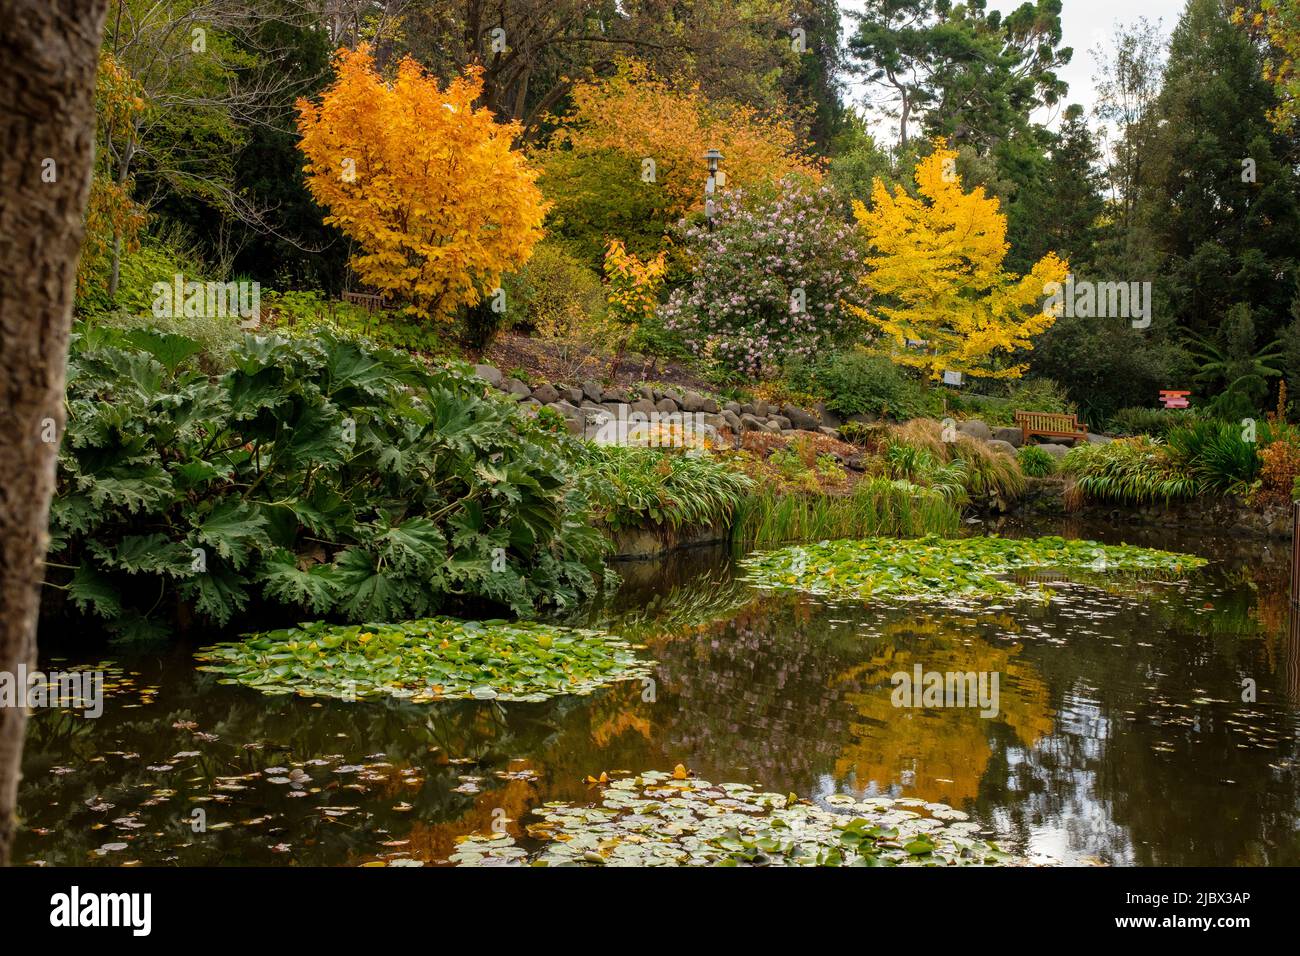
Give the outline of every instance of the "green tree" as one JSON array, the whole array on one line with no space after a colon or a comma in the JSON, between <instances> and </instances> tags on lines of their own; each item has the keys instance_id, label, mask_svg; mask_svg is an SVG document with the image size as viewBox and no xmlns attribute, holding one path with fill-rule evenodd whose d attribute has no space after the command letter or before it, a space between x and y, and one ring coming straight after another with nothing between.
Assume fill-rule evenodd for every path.
<instances>
[{"instance_id":1,"label":"green tree","mask_svg":"<svg viewBox=\"0 0 1300 956\"><path fill-rule=\"evenodd\" d=\"M1009 262L1018 271L1023 271L1048 252L1053 251L1069 262L1075 275L1088 273L1094 261L1106 206L1103 196L1103 177L1100 169L1101 155L1081 107L1072 104L1067 110L1059 133L1055 135L1050 153L1039 172L1019 191L1009 209L1009 239L1012 245Z\"/></svg>"},{"instance_id":2,"label":"green tree","mask_svg":"<svg viewBox=\"0 0 1300 956\"><path fill-rule=\"evenodd\" d=\"M1247 303L1264 338L1273 339L1285 321L1297 266L1295 237L1299 228L1296 170L1283 161L1285 146L1267 121L1274 102L1272 90L1262 77L1259 53L1244 29L1232 23L1224 0L1190 0L1172 38L1164 88L1157 104L1158 130L1152 137L1145 189L1145 223L1167 260L1160 270L1174 318L1194 335L1211 339L1233 304Z\"/></svg>"}]
</instances>

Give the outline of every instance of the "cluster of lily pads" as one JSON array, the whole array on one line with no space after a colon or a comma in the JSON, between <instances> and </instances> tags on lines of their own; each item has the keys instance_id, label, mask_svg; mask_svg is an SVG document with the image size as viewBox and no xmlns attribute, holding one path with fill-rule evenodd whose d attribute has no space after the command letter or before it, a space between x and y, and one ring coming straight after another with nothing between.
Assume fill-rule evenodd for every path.
<instances>
[{"instance_id":1,"label":"cluster of lily pads","mask_svg":"<svg viewBox=\"0 0 1300 956\"><path fill-rule=\"evenodd\" d=\"M206 663L198 669L222 674L221 683L240 684L268 693L355 699L388 696L422 702L456 698L511 701L539 701L565 694L583 695L609 683L646 676L654 662L637 657L635 646L602 631L560 627L528 622L462 621L446 618L427 618L390 624L333 626L320 622L247 636L242 640L204 648L195 656Z\"/></svg>"},{"instance_id":2,"label":"cluster of lily pads","mask_svg":"<svg viewBox=\"0 0 1300 956\"><path fill-rule=\"evenodd\" d=\"M525 829L530 838L542 841L541 848L530 852L507 832L469 835L461 840L450 861L458 865L777 866L1007 865L1023 862L975 835L979 828L959 810L913 798L856 798L846 795L833 796L822 806L737 783L714 784L688 776L654 771L616 779L604 786L596 807L553 801L532 812L543 818Z\"/></svg>"},{"instance_id":3,"label":"cluster of lily pads","mask_svg":"<svg viewBox=\"0 0 1300 956\"><path fill-rule=\"evenodd\" d=\"M1171 580L1207 563L1203 558L1151 549L1053 537L1010 539L992 536L951 539L929 536L917 539L878 538L816 543L752 555L741 562L748 580L761 587L798 590L835 597L1020 597L1028 593L1024 584L1013 579L1018 573L1034 571L1079 575L1135 575L1144 579Z\"/></svg>"}]
</instances>

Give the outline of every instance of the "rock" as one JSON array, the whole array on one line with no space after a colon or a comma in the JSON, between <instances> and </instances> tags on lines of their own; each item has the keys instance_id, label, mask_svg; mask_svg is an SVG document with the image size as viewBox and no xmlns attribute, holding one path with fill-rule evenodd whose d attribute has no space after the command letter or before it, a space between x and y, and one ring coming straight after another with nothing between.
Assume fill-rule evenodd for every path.
<instances>
[{"instance_id":1,"label":"rock","mask_svg":"<svg viewBox=\"0 0 1300 956\"><path fill-rule=\"evenodd\" d=\"M793 427L790 419L784 416L778 415L773 415L768 418L768 422L777 426L779 430L784 431L789 430Z\"/></svg>"},{"instance_id":2,"label":"rock","mask_svg":"<svg viewBox=\"0 0 1300 956\"><path fill-rule=\"evenodd\" d=\"M1021 428L1015 427L994 427L992 430L992 439L1005 442L1016 448L1022 447L1023 441L1023 433Z\"/></svg>"},{"instance_id":3,"label":"rock","mask_svg":"<svg viewBox=\"0 0 1300 956\"><path fill-rule=\"evenodd\" d=\"M582 391L585 397L596 403L600 403L602 399L603 395L601 387L598 383L591 381L582 383Z\"/></svg>"},{"instance_id":4,"label":"rock","mask_svg":"<svg viewBox=\"0 0 1300 956\"><path fill-rule=\"evenodd\" d=\"M705 412L702 419L705 425L715 430L725 427L729 427L729 423L723 415L714 413Z\"/></svg>"},{"instance_id":5,"label":"rock","mask_svg":"<svg viewBox=\"0 0 1300 956\"><path fill-rule=\"evenodd\" d=\"M531 390L526 384L514 378L510 378L505 381L503 388L507 393L520 399L526 398L531 395Z\"/></svg>"},{"instance_id":6,"label":"rock","mask_svg":"<svg viewBox=\"0 0 1300 956\"><path fill-rule=\"evenodd\" d=\"M560 395L557 389L553 386L549 384L544 384L533 390L532 397L542 404L552 404L556 402L560 399Z\"/></svg>"},{"instance_id":7,"label":"rock","mask_svg":"<svg viewBox=\"0 0 1300 956\"><path fill-rule=\"evenodd\" d=\"M684 392L681 403L684 411L691 412L699 412L703 411L704 397L697 392L692 390L688 390Z\"/></svg>"},{"instance_id":8,"label":"rock","mask_svg":"<svg viewBox=\"0 0 1300 956\"><path fill-rule=\"evenodd\" d=\"M865 456L857 455L847 457L844 461L845 466L850 469L857 472L865 472L867 465L867 460Z\"/></svg>"},{"instance_id":9,"label":"rock","mask_svg":"<svg viewBox=\"0 0 1300 956\"><path fill-rule=\"evenodd\" d=\"M741 405L733 401L725 402L722 407L724 411L728 411L736 415L741 414L742 410Z\"/></svg>"},{"instance_id":10,"label":"rock","mask_svg":"<svg viewBox=\"0 0 1300 956\"><path fill-rule=\"evenodd\" d=\"M1087 437L1088 444L1108 444L1114 441L1114 438L1099 434L1089 433Z\"/></svg>"},{"instance_id":11,"label":"rock","mask_svg":"<svg viewBox=\"0 0 1300 956\"><path fill-rule=\"evenodd\" d=\"M621 387L615 386L604 390L600 402L605 403L612 402L620 404L626 404L631 401L631 397L628 391Z\"/></svg>"},{"instance_id":12,"label":"rock","mask_svg":"<svg viewBox=\"0 0 1300 956\"><path fill-rule=\"evenodd\" d=\"M839 440L839 433L836 428L823 425L816 429L822 434L830 438Z\"/></svg>"},{"instance_id":13,"label":"rock","mask_svg":"<svg viewBox=\"0 0 1300 956\"><path fill-rule=\"evenodd\" d=\"M571 404L575 406L580 405L583 401L585 396L582 388L569 387L567 386L560 389L562 396Z\"/></svg>"},{"instance_id":14,"label":"rock","mask_svg":"<svg viewBox=\"0 0 1300 956\"><path fill-rule=\"evenodd\" d=\"M550 405L553 409L561 414L567 419L574 419L581 420L583 414L578 407L565 401L558 401Z\"/></svg>"},{"instance_id":15,"label":"rock","mask_svg":"<svg viewBox=\"0 0 1300 956\"><path fill-rule=\"evenodd\" d=\"M781 415L790 421L791 426L797 429L813 431L819 427L819 420L809 412L795 405L787 403L781 407Z\"/></svg>"},{"instance_id":16,"label":"rock","mask_svg":"<svg viewBox=\"0 0 1300 956\"><path fill-rule=\"evenodd\" d=\"M1046 443L1035 446L1053 456L1057 460L1064 458L1068 453L1070 449L1065 445L1053 443Z\"/></svg>"},{"instance_id":17,"label":"rock","mask_svg":"<svg viewBox=\"0 0 1300 956\"><path fill-rule=\"evenodd\" d=\"M720 410L718 402L715 399L706 397L702 401L701 411L707 414L717 414Z\"/></svg>"},{"instance_id":18,"label":"rock","mask_svg":"<svg viewBox=\"0 0 1300 956\"><path fill-rule=\"evenodd\" d=\"M998 452L1014 457L1017 453L1016 447L1009 442L995 438L990 440L986 443L989 447Z\"/></svg>"},{"instance_id":19,"label":"rock","mask_svg":"<svg viewBox=\"0 0 1300 956\"><path fill-rule=\"evenodd\" d=\"M647 416L647 419L658 411L656 405L652 400L643 397L630 404L630 413L639 413Z\"/></svg>"},{"instance_id":20,"label":"rock","mask_svg":"<svg viewBox=\"0 0 1300 956\"><path fill-rule=\"evenodd\" d=\"M825 403L819 403L816 407L816 411L822 425L835 429L839 428L842 423L841 419L836 413L829 409Z\"/></svg>"},{"instance_id":21,"label":"rock","mask_svg":"<svg viewBox=\"0 0 1300 956\"><path fill-rule=\"evenodd\" d=\"M629 406L624 403L614 402L606 400L602 402L601 407L610 414L617 419L621 417L623 420L627 420Z\"/></svg>"},{"instance_id":22,"label":"rock","mask_svg":"<svg viewBox=\"0 0 1300 956\"><path fill-rule=\"evenodd\" d=\"M740 417L740 426L743 431L769 431L768 423L749 413L743 413Z\"/></svg>"},{"instance_id":23,"label":"rock","mask_svg":"<svg viewBox=\"0 0 1300 956\"><path fill-rule=\"evenodd\" d=\"M659 399L655 391L650 385L643 385L638 388L638 394L640 398L650 402L652 404Z\"/></svg>"},{"instance_id":24,"label":"rock","mask_svg":"<svg viewBox=\"0 0 1300 956\"><path fill-rule=\"evenodd\" d=\"M585 433L585 422L581 417L577 416L571 417L567 415L565 419L567 429L570 434L576 436L583 436Z\"/></svg>"},{"instance_id":25,"label":"rock","mask_svg":"<svg viewBox=\"0 0 1300 956\"><path fill-rule=\"evenodd\" d=\"M476 364L474 367L474 374L486 381L493 387L501 387L503 380L503 376L500 370L490 365L482 364Z\"/></svg>"},{"instance_id":26,"label":"rock","mask_svg":"<svg viewBox=\"0 0 1300 956\"><path fill-rule=\"evenodd\" d=\"M669 414L678 413L680 409L677 403L671 397L664 397L657 402L655 407L661 413Z\"/></svg>"},{"instance_id":27,"label":"rock","mask_svg":"<svg viewBox=\"0 0 1300 956\"><path fill-rule=\"evenodd\" d=\"M607 439L614 430L612 425L613 417L606 411L588 413L584 419L584 437L593 440Z\"/></svg>"},{"instance_id":28,"label":"rock","mask_svg":"<svg viewBox=\"0 0 1300 956\"><path fill-rule=\"evenodd\" d=\"M754 403L750 402L751 403L745 403L740 406L739 414L744 415L756 415L756 408Z\"/></svg>"},{"instance_id":29,"label":"rock","mask_svg":"<svg viewBox=\"0 0 1300 956\"><path fill-rule=\"evenodd\" d=\"M721 413L721 417L732 431L737 432L742 431L742 423L741 416L734 411L727 409Z\"/></svg>"},{"instance_id":30,"label":"rock","mask_svg":"<svg viewBox=\"0 0 1300 956\"><path fill-rule=\"evenodd\" d=\"M960 423L957 427L959 433L982 440L987 441L993 438L993 432L987 424L977 419L972 419Z\"/></svg>"},{"instance_id":31,"label":"rock","mask_svg":"<svg viewBox=\"0 0 1300 956\"><path fill-rule=\"evenodd\" d=\"M764 418L769 418L776 410L770 406L765 401L757 400L753 403L754 407L754 413L757 417Z\"/></svg>"}]
</instances>

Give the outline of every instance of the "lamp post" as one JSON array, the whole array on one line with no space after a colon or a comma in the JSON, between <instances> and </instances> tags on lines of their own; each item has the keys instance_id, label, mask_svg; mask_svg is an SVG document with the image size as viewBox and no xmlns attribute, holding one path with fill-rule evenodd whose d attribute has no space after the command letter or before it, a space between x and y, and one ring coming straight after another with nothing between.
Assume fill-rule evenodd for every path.
<instances>
[{"instance_id":1,"label":"lamp post","mask_svg":"<svg viewBox=\"0 0 1300 956\"><path fill-rule=\"evenodd\" d=\"M719 171L719 163L723 158L723 154L715 148L710 148L705 154L708 172L705 188L705 211L708 229L712 231L714 227L714 202L713 198L717 189L725 184L725 174Z\"/></svg>"}]
</instances>

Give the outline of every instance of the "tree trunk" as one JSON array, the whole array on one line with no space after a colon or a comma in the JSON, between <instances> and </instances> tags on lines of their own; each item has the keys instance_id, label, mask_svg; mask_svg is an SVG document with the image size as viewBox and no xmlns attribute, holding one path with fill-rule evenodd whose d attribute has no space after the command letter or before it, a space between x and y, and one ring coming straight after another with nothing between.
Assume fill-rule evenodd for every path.
<instances>
[{"instance_id":1,"label":"tree trunk","mask_svg":"<svg viewBox=\"0 0 1300 956\"><path fill-rule=\"evenodd\" d=\"M88 195L95 127L94 90L99 43L108 0L0 0L0 160L0 672L16 673L19 664L34 665L37 612L47 544L48 509L54 486L57 443L45 439L62 434L65 366L76 270L83 233L83 214ZM16 823L15 808L26 714L23 707L0 707L0 865L8 865Z\"/></svg>"}]
</instances>

